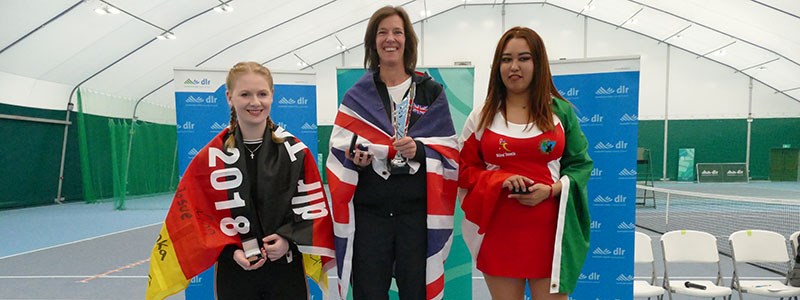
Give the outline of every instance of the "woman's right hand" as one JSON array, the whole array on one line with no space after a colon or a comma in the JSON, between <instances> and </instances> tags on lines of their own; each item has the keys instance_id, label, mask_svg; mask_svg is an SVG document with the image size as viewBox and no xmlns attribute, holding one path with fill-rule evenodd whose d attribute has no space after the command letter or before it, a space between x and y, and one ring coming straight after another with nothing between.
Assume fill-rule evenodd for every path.
<instances>
[{"instance_id":1,"label":"woman's right hand","mask_svg":"<svg viewBox=\"0 0 800 300\"><path fill-rule=\"evenodd\" d=\"M361 149L355 149L354 152L354 156L350 156L349 151L346 152L346 157L351 160L359 167L365 167L371 164L373 158L373 154L369 152L360 150Z\"/></svg>"},{"instance_id":2,"label":"woman's right hand","mask_svg":"<svg viewBox=\"0 0 800 300\"><path fill-rule=\"evenodd\" d=\"M234 251L233 258L236 263L240 265L243 269L248 271L257 269L264 265L267 260L263 258L267 256L265 252L262 247L262 258L255 262L256 263L251 264L245 256L243 249L237 249Z\"/></svg>"},{"instance_id":3,"label":"woman's right hand","mask_svg":"<svg viewBox=\"0 0 800 300\"><path fill-rule=\"evenodd\" d=\"M512 192L516 190L519 191L525 190L529 192L531 191L527 188L535 183L534 181L524 176L520 175L512 175L507 178L502 184L502 188L507 189Z\"/></svg>"}]
</instances>

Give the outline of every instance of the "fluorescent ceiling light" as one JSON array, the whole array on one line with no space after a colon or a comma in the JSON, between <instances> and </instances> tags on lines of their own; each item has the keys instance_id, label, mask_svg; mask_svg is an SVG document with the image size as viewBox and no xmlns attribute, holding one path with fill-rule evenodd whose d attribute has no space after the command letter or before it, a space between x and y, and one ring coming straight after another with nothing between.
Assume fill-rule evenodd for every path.
<instances>
[{"instance_id":1,"label":"fluorescent ceiling light","mask_svg":"<svg viewBox=\"0 0 800 300\"><path fill-rule=\"evenodd\" d=\"M336 38L337 44L336 49L344 51L348 49L347 48L344 44L338 37L337 35L334 35L335 40Z\"/></svg>"},{"instance_id":2,"label":"fluorescent ceiling light","mask_svg":"<svg viewBox=\"0 0 800 300\"><path fill-rule=\"evenodd\" d=\"M155 37L160 40L172 40L176 39L176 37L173 33L169 32L166 32L162 34Z\"/></svg>"},{"instance_id":3,"label":"fluorescent ceiling light","mask_svg":"<svg viewBox=\"0 0 800 300\"><path fill-rule=\"evenodd\" d=\"M104 5L95 9L94 8L94 12L101 15L112 14L119 14L120 12L117 8L106 5Z\"/></svg>"},{"instance_id":4,"label":"fluorescent ceiling light","mask_svg":"<svg viewBox=\"0 0 800 300\"><path fill-rule=\"evenodd\" d=\"M235 9L233 7L228 4L221 4L221 5L214 7L214 11L221 13L226 12L231 12Z\"/></svg>"},{"instance_id":5,"label":"fluorescent ceiling light","mask_svg":"<svg viewBox=\"0 0 800 300\"><path fill-rule=\"evenodd\" d=\"M295 53L294 52L292 53L298 60L297 65L302 69L306 67L310 67L308 63L301 57ZM314 68L312 67L311 67L312 69Z\"/></svg>"}]
</instances>

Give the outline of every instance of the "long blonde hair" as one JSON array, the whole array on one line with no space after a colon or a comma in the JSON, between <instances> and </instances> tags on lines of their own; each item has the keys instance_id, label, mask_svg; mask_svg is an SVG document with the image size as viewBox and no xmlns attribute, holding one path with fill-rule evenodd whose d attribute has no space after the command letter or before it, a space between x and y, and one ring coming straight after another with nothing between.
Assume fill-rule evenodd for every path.
<instances>
[{"instance_id":1,"label":"long blonde hair","mask_svg":"<svg viewBox=\"0 0 800 300\"><path fill-rule=\"evenodd\" d=\"M274 94L274 85L272 75L268 68L256 62L239 62L229 70L226 80L226 87L228 91L234 90L236 81L244 75L252 73L263 76L268 83L270 91ZM238 125L238 121L235 108L231 106L230 111L230 124L229 122L230 134L224 144L225 149L237 147L234 134L235 130ZM272 132L272 140L276 143L282 143L283 139L276 136L274 131L277 127L273 122L269 116L267 118L267 126Z\"/></svg>"}]
</instances>

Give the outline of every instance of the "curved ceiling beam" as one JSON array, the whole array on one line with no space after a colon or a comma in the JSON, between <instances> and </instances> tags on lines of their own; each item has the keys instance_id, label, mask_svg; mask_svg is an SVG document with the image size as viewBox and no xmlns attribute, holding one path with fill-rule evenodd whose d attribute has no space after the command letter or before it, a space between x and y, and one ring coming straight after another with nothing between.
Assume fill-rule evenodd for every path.
<instances>
[{"instance_id":1,"label":"curved ceiling beam","mask_svg":"<svg viewBox=\"0 0 800 300\"><path fill-rule=\"evenodd\" d=\"M332 36L344 30L348 29L357 25L361 23L369 20L369 18L365 18L352 23L337 30L331 33L317 38L309 42L294 48L294 49L288 51L274 57L262 63L262 65L266 64L300 49L301 49L328 37ZM305 67L301 68L301 70L312 66L316 64L316 62ZM413 0L403 4L404 5L413 2Z\"/></svg>"},{"instance_id":2,"label":"curved ceiling beam","mask_svg":"<svg viewBox=\"0 0 800 300\"><path fill-rule=\"evenodd\" d=\"M262 65L267 64L286 55L292 54L293 52L308 46L323 39L334 35L344 30L348 29L361 23L369 20L369 18L365 18L338 29L326 35L320 37L274 57L262 63ZM329 4L337 0L334 0L329 2L294 17L288 20L264 30L255 35L259 35L271 30L290 21L301 17L311 12ZM195 66L197 67L214 57L240 44L246 40L255 37L254 35L243 40L230 45ZM137 105L147 97L164 87L174 80L169 80L146 94L137 101ZM417 1L415 0L411 0L399 5L400 6L404 6ZM319 61L301 68L301 70L319 63ZM344 50L348 51L354 47L350 47ZM135 109L134 111L134 119L135 117ZM456 6L462 6L460 4Z\"/></svg>"},{"instance_id":3,"label":"curved ceiling beam","mask_svg":"<svg viewBox=\"0 0 800 300\"><path fill-rule=\"evenodd\" d=\"M677 36L684 31L691 27L694 24L690 24L688 25L682 29L665 38L659 41L659 43L663 43L668 40L672 38L673 37Z\"/></svg>"},{"instance_id":4,"label":"curved ceiling beam","mask_svg":"<svg viewBox=\"0 0 800 300\"><path fill-rule=\"evenodd\" d=\"M194 66L197 67L212 59L222 53L238 45L258 36L274 29L287 23L324 7L336 1L337 0L333 0L313 8L298 15L288 19L250 36L232 44L226 47L205 59L199 63Z\"/></svg>"},{"instance_id":5,"label":"curved ceiling beam","mask_svg":"<svg viewBox=\"0 0 800 300\"><path fill-rule=\"evenodd\" d=\"M107 1L103 0L98 0L102 3L109 6L114 8L127 15L139 21L158 29L162 31L162 33L173 33L169 30L165 29L160 26L157 25L142 18L127 11Z\"/></svg>"},{"instance_id":6,"label":"curved ceiling beam","mask_svg":"<svg viewBox=\"0 0 800 300\"><path fill-rule=\"evenodd\" d=\"M780 59L780 57L776 57L776 58L760 63L756 64L746 68L739 70L739 72L743 72L750 69L762 66L769 63L776 61Z\"/></svg>"},{"instance_id":7,"label":"curved ceiling beam","mask_svg":"<svg viewBox=\"0 0 800 300\"><path fill-rule=\"evenodd\" d=\"M73 96L75 92L81 85L90 80L111 67L148 45L157 40L154 36L153 38L119 58L110 64L101 69L90 76L86 78L74 86L68 98L68 106L72 103L71 101ZM167 31L170 32L181 25L195 18L208 12L213 10L214 6L184 20L169 28ZM229 2L233 0L227 1Z\"/></svg>"},{"instance_id":8,"label":"curved ceiling beam","mask_svg":"<svg viewBox=\"0 0 800 300\"><path fill-rule=\"evenodd\" d=\"M643 8L641 8L637 11L627 19L623 22L616 26L616 29L618 29L630 21L634 19L636 15L637 15L643 11ZM581 14L583 13L579 13L579 15Z\"/></svg>"},{"instance_id":9,"label":"curved ceiling beam","mask_svg":"<svg viewBox=\"0 0 800 300\"><path fill-rule=\"evenodd\" d=\"M341 54L343 52L349 52L349 50L364 45L363 42L353 46L342 49L341 51L334 54L312 63L306 67L311 67L327 60ZM447 9L442 11L438 13L425 17L413 23L416 24L439 15L450 11L460 7L465 7L465 4L459 4ZM348 28L358 23L368 20L369 19L365 19L346 27L340 29L336 32L322 37L317 40L319 40L328 37ZM412 1L405 3L401 5L404 5L408 4L414 1ZM489 5L487 4L477 4L480 5ZM279 57L273 58L272 60L279 58ZM300 69L302 70L306 68L305 67Z\"/></svg>"},{"instance_id":10,"label":"curved ceiling beam","mask_svg":"<svg viewBox=\"0 0 800 300\"><path fill-rule=\"evenodd\" d=\"M83 0L77 2L70 7L55 16L31 31L21 37L7 46L0 50L0 54L1 54L10 48L26 38L57 19L64 15L84 2Z\"/></svg>"},{"instance_id":11,"label":"curved ceiling beam","mask_svg":"<svg viewBox=\"0 0 800 300\"><path fill-rule=\"evenodd\" d=\"M270 27L234 43L226 47L203 60L199 63L194 66L197 67L201 65L224 52L249 40L272 30L289 22L299 18L319 9L332 3L338 0L332 0L309 10L304 12ZM175 80L171 79L164 83L147 93L136 101L136 102L132 116L132 119L136 119L136 114L138 106L144 99L167 85Z\"/></svg>"},{"instance_id":12,"label":"curved ceiling beam","mask_svg":"<svg viewBox=\"0 0 800 300\"><path fill-rule=\"evenodd\" d=\"M511 3L506 3L503 0L503 5L510 5L545 4L589 18L596 21L616 27L622 28L639 35L644 36L662 43L668 44L673 47L712 61L732 69L736 72L742 72L748 69L741 70L727 64L704 56L704 55L673 44L661 39L615 24L554 4L544 1L538 1ZM673 36L679 34L690 27L694 24L757 47L781 57L791 62L791 60L773 51L734 36L720 32L713 28L707 26L681 17L665 11L645 5L641 5L650 8L684 20L691 24L672 35ZM325 35L272 58L261 64L266 64L300 49L304 48L318 41L336 34L346 29L368 20L368 18L341 28L327 35ZM496 5L496 1L490 4L484 3L461 3L441 12L424 18L415 22L415 24L438 15L448 12L456 7ZM764 82L756 78L752 78L756 81L786 96L795 101L800 102L800 100L771 85ZM152 90L137 101L137 104L147 97L169 84L173 80L170 80ZM198 66L225 51L236 46L245 40L243 40L227 47L198 64ZM311 67L342 53L340 51L321 60L316 61L300 69L301 70ZM364 44L363 43L344 49L343 51L348 51ZM413 0L400 5L404 6L415 1ZM274 26L261 32L262 33L275 28ZM641 4L634 0L628 0L631 2ZM765 64L776 60L772 60L758 65ZM720 48L720 49L731 45L731 43ZM633 16L639 13L641 9Z\"/></svg>"},{"instance_id":13,"label":"curved ceiling beam","mask_svg":"<svg viewBox=\"0 0 800 300\"><path fill-rule=\"evenodd\" d=\"M584 17L615 27L618 25L587 15L583 14L571 9L544 1L531 1L529 2L524 2L510 3L505 5L515 5L546 4L562 10L584 16ZM693 51L659 39L653 36L625 27L619 27L632 33L640 35L654 40L660 43L662 42L676 48L698 56L702 56L702 54ZM788 91L796 90L797 88L786 90L781 90L759 79L749 75L746 76L776 91L775 94L779 93L799 103L800 103L800 99L786 93ZM722 62L705 57L707 60L714 62L732 69L736 72L741 72L742 70ZM475 4L464 4L458 6L474 6L493 5L477 3ZM758 47L770 52L785 59L783 56L773 51L757 46ZM725 35L749 44L750 42L722 33ZM687 21L707 28L716 31L715 29L707 27L701 24L687 20ZM627 0L633 2L637 2L634 0Z\"/></svg>"},{"instance_id":14,"label":"curved ceiling beam","mask_svg":"<svg viewBox=\"0 0 800 300\"><path fill-rule=\"evenodd\" d=\"M796 15L786 11L780 9L756 0L751 0L754 2L767 7L771 9L775 10L793 17L796 18L800 19L800 16Z\"/></svg>"},{"instance_id":15,"label":"curved ceiling beam","mask_svg":"<svg viewBox=\"0 0 800 300\"><path fill-rule=\"evenodd\" d=\"M736 43L736 40L734 40L724 45L707 52L697 57L698 58L702 57L706 57L706 59L708 55L718 51L722 52L723 49ZM737 71L741 71L739 70L737 69Z\"/></svg>"},{"instance_id":16,"label":"curved ceiling beam","mask_svg":"<svg viewBox=\"0 0 800 300\"><path fill-rule=\"evenodd\" d=\"M722 62L708 58L703 55L668 42L664 42L672 47L679 49L698 56L702 56L710 61L715 62L732 69L736 72L741 72L742 70ZM749 75L746 75L750 78L774 90L778 93L782 94L791 99L799 103L800 103L800 99L794 97L786 93L787 90L781 90L771 85L764 82L759 79ZM620 27L622 28L636 34L638 34L660 42L661 41L657 38L649 35L626 27ZM616 26L617 25L588 15L583 15L583 16L596 21L612 26ZM549 3L547 3L554 7L562 9L569 12L578 13L573 10ZM700 26L704 26L702 24L694 23ZM772 51L769 51L776 54L780 56L780 55ZM634 0L630 0L628 1L635 2ZM747 43L747 41L741 40L743 41Z\"/></svg>"},{"instance_id":17,"label":"curved ceiling beam","mask_svg":"<svg viewBox=\"0 0 800 300\"><path fill-rule=\"evenodd\" d=\"M774 54L800 67L800 63L797 62L777 52L739 37L726 33L711 27L675 14L662 9L658 8L639 2L636 0L628 0L628 1L648 8L674 17L685 21L702 27L733 39L739 40L751 46L753 46L769 52Z\"/></svg>"}]
</instances>

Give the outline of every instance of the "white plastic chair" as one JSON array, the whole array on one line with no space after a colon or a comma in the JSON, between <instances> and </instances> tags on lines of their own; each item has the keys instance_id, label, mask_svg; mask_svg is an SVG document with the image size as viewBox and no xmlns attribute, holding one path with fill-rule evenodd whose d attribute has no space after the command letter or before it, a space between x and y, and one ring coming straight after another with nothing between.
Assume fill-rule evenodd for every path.
<instances>
[{"instance_id":1,"label":"white plastic chair","mask_svg":"<svg viewBox=\"0 0 800 300\"><path fill-rule=\"evenodd\" d=\"M635 232L634 263L641 264L650 264L651 272L652 272L650 281L640 280L635 280L633 284L633 298L643 298L658 297L658 299L662 299L665 289L659 286L655 286L656 277L655 268L655 264L653 255L651 238L646 234L639 232Z\"/></svg>"},{"instance_id":2,"label":"white plastic chair","mask_svg":"<svg viewBox=\"0 0 800 300\"><path fill-rule=\"evenodd\" d=\"M690 230L679 230L665 233L661 238L662 250L664 262L664 286L668 292L669 298L671 300L673 293L697 297L715 298L716 297L725 297L731 295L731 289L723 285L721 270L717 246L715 237L709 233ZM670 263L691 263L716 264L717 268L717 278L715 282L707 280L670 280L668 269ZM687 287L687 283L704 286L706 289Z\"/></svg>"},{"instance_id":3,"label":"white plastic chair","mask_svg":"<svg viewBox=\"0 0 800 300\"><path fill-rule=\"evenodd\" d=\"M732 233L729 237L729 241L731 246L731 255L733 262L733 275L731 287L737 291L740 299L742 299L742 293L747 293L770 297L777 297L781 298L797 296L800 295L800 288L788 286L787 283L788 278L783 280L740 280L741 275L740 271L737 267L737 263L782 263L790 267L790 259L786 247L787 245L784 236L775 232L763 230L743 230Z\"/></svg>"},{"instance_id":4,"label":"white plastic chair","mask_svg":"<svg viewBox=\"0 0 800 300\"><path fill-rule=\"evenodd\" d=\"M800 231L796 231L790 235L791 247L792 253L792 257L796 257L798 254L798 248L800 245L800 241L797 240L800 238ZM793 263L797 264L800 263L800 261L796 261ZM798 296L795 296L793 299L798 300ZM787 276L788 278L788 273Z\"/></svg>"}]
</instances>

